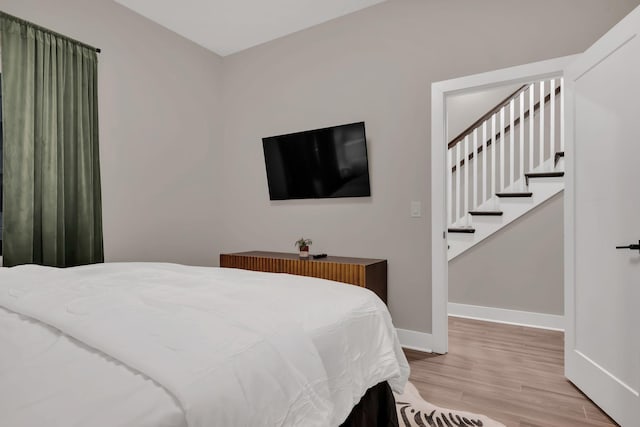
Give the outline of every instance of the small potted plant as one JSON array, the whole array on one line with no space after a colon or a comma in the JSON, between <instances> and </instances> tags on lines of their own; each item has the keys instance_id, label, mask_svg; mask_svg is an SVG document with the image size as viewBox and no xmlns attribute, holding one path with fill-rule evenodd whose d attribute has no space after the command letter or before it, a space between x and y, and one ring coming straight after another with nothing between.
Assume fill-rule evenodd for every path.
<instances>
[{"instance_id":1,"label":"small potted plant","mask_svg":"<svg viewBox=\"0 0 640 427\"><path fill-rule=\"evenodd\" d=\"M308 258L309 256L309 247L312 243L311 239L300 238L300 239L293 244L299 248L299 252L300 258Z\"/></svg>"}]
</instances>

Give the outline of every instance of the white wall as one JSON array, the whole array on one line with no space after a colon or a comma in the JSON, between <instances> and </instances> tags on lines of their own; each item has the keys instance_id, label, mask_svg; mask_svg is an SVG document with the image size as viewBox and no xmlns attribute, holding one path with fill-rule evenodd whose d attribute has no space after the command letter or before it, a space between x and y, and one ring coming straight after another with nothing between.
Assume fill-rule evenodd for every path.
<instances>
[{"instance_id":1,"label":"white wall","mask_svg":"<svg viewBox=\"0 0 640 427\"><path fill-rule=\"evenodd\" d=\"M464 253L449 262L449 302L487 307L560 315L564 313L563 296L564 264L563 193L560 193Z\"/></svg>"},{"instance_id":2,"label":"white wall","mask_svg":"<svg viewBox=\"0 0 640 427\"><path fill-rule=\"evenodd\" d=\"M0 7L3 11L46 27L102 49L99 59L99 103L105 257L107 261L168 261L208 265L217 264L218 248L220 181L220 157L216 151L221 139L221 59L214 54L139 16L110 0L1 0Z\"/></svg>"},{"instance_id":3,"label":"white wall","mask_svg":"<svg viewBox=\"0 0 640 427\"><path fill-rule=\"evenodd\" d=\"M234 190L226 192L223 197L225 228L220 245L229 251L254 249L292 251L294 240L302 235L315 239L312 250L329 254L385 258L389 260L389 306L397 327L424 332L431 332L430 175L429 143L430 85L435 81L581 52L637 5L638 0L620 1L582 0L515 2L507 0L459 1L392 0L246 51L224 58L224 182ZM359 199L294 201L274 203L269 202L261 137L361 120L366 122L370 160L372 198ZM410 218L410 200L422 201L423 217Z\"/></svg>"}]
</instances>

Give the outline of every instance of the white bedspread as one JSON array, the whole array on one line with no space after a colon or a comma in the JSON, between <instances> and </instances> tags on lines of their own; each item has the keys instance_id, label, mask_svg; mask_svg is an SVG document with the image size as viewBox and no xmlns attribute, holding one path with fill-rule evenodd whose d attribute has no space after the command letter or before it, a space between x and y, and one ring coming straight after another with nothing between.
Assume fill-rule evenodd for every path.
<instances>
[{"instance_id":1,"label":"white bedspread","mask_svg":"<svg viewBox=\"0 0 640 427\"><path fill-rule=\"evenodd\" d=\"M0 270L0 346L0 425L42 425L47 416L63 425L162 425L217 426L338 426L369 387L386 380L397 391L401 391L408 376L408 367L385 305L368 290L318 279L226 269L189 267L167 264L106 264L62 270L31 266ZM37 386L40 380L50 394L33 400L23 382ZM86 402L96 410L79 409L79 419L71 409L64 415L51 403L57 401L66 409ZM55 376L46 368L56 368L72 377L54 389ZM98 412L112 422L90 422L86 419Z\"/></svg>"}]
</instances>

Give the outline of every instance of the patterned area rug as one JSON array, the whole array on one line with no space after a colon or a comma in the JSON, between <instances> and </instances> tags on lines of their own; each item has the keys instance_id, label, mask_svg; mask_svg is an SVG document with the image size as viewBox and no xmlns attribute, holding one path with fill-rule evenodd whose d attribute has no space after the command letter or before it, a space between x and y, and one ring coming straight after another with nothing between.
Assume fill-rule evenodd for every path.
<instances>
[{"instance_id":1,"label":"patterned area rug","mask_svg":"<svg viewBox=\"0 0 640 427\"><path fill-rule=\"evenodd\" d=\"M423 400L415 386L409 382L406 386L403 395L394 395L396 403L400 427L505 427L504 425L485 416L466 412L441 408Z\"/></svg>"}]
</instances>

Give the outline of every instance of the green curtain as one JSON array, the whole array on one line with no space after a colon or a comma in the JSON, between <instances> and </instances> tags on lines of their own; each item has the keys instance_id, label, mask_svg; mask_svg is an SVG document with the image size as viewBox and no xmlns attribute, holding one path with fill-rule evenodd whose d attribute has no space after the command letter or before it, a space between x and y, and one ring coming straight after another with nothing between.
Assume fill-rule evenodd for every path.
<instances>
[{"instance_id":1,"label":"green curtain","mask_svg":"<svg viewBox=\"0 0 640 427\"><path fill-rule=\"evenodd\" d=\"M98 137L97 73L97 54L93 49L13 17L0 14L0 54L2 58L2 96L4 156L4 198L3 265L10 266L30 263L51 266L64 267L103 262L102 216Z\"/></svg>"}]
</instances>

